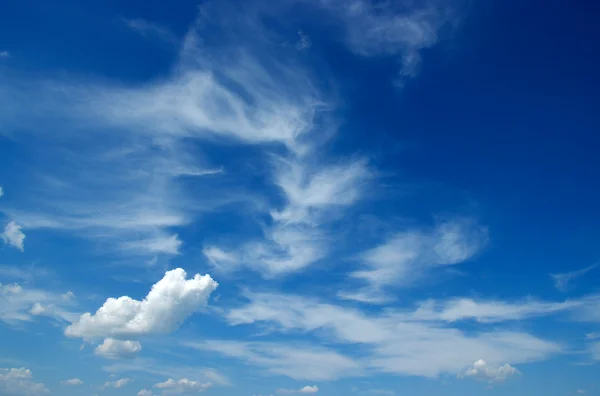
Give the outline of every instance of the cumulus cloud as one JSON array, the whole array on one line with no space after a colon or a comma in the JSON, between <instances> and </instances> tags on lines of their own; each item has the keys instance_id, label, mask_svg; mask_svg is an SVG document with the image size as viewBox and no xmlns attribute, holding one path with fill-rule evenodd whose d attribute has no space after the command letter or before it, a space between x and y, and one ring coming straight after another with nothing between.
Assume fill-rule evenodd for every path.
<instances>
[{"instance_id":1,"label":"cumulus cloud","mask_svg":"<svg viewBox=\"0 0 600 396\"><path fill-rule=\"evenodd\" d=\"M556 288L561 291L566 291L569 287L572 281L582 276L598 267L599 264L594 264L587 267L578 270L562 273L550 274L550 275L554 281Z\"/></svg>"},{"instance_id":2,"label":"cumulus cloud","mask_svg":"<svg viewBox=\"0 0 600 396\"><path fill-rule=\"evenodd\" d=\"M155 394L151 391L146 389L143 389L138 392L137 396L152 396Z\"/></svg>"},{"instance_id":3,"label":"cumulus cloud","mask_svg":"<svg viewBox=\"0 0 600 396\"><path fill-rule=\"evenodd\" d=\"M34 320L36 316L46 316L62 322L72 322L77 316L72 310L75 303L74 297L67 298L65 295L37 289L25 288L16 283L12 284L0 284L0 320L11 325L18 325L23 322L30 322Z\"/></svg>"},{"instance_id":4,"label":"cumulus cloud","mask_svg":"<svg viewBox=\"0 0 600 396\"><path fill-rule=\"evenodd\" d=\"M75 378L71 379L65 380L61 382L63 385L72 386L76 386L83 385L83 381L81 379L77 378Z\"/></svg>"},{"instance_id":5,"label":"cumulus cloud","mask_svg":"<svg viewBox=\"0 0 600 396\"><path fill-rule=\"evenodd\" d=\"M11 220L5 227L4 232L0 235L5 243L16 248L21 251L25 250L24 249L24 245L25 235L22 231L22 227L15 222Z\"/></svg>"},{"instance_id":6,"label":"cumulus cloud","mask_svg":"<svg viewBox=\"0 0 600 396\"><path fill-rule=\"evenodd\" d=\"M111 381L107 382L104 383L103 388L112 388L119 389L124 387L130 383L131 382L131 378L123 378L115 381Z\"/></svg>"},{"instance_id":7,"label":"cumulus cloud","mask_svg":"<svg viewBox=\"0 0 600 396\"><path fill-rule=\"evenodd\" d=\"M117 340L112 338L108 338L103 341L104 342L95 348L95 354L101 356L112 359L125 358L132 358L136 356L142 349L141 345L138 341L124 340L126 341Z\"/></svg>"},{"instance_id":8,"label":"cumulus cloud","mask_svg":"<svg viewBox=\"0 0 600 396\"><path fill-rule=\"evenodd\" d=\"M84 313L65 330L66 335L72 337L79 337L87 339L110 337L125 337L138 336L147 334L168 333L176 329L185 319L205 306L208 298L218 285L209 275L196 274L193 278L186 280L186 273L181 267L166 272L162 280L153 285L147 296L141 302L126 296L116 298L109 298L94 314Z\"/></svg>"},{"instance_id":9,"label":"cumulus cloud","mask_svg":"<svg viewBox=\"0 0 600 396\"><path fill-rule=\"evenodd\" d=\"M504 381L510 377L519 374L518 370L508 364L506 364L499 366L494 366L490 365L484 360L480 359L473 363L474 364L458 377L465 378L470 378L488 381L491 382L500 382Z\"/></svg>"},{"instance_id":10,"label":"cumulus cloud","mask_svg":"<svg viewBox=\"0 0 600 396\"><path fill-rule=\"evenodd\" d=\"M319 389L316 385L310 386L307 385L299 389L277 389L277 393L283 394L304 393L304 394L309 393L316 393L320 390Z\"/></svg>"},{"instance_id":11,"label":"cumulus cloud","mask_svg":"<svg viewBox=\"0 0 600 396\"><path fill-rule=\"evenodd\" d=\"M34 396L50 394L49 390L41 383L35 382L31 370L24 368L0 368L0 394L8 396Z\"/></svg>"},{"instance_id":12,"label":"cumulus cloud","mask_svg":"<svg viewBox=\"0 0 600 396\"><path fill-rule=\"evenodd\" d=\"M305 345L290 346L276 343L263 342L247 343L234 341L210 340L201 343L187 342L186 346L204 351L212 351L229 357L236 358L251 364L259 366L271 374L284 375L297 380L311 380L315 381L328 380L351 376L360 372L360 366L352 359L342 354L330 349Z\"/></svg>"},{"instance_id":13,"label":"cumulus cloud","mask_svg":"<svg viewBox=\"0 0 600 396\"><path fill-rule=\"evenodd\" d=\"M154 387L158 389L162 390L163 394L173 394L196 393L201 392L209 388L213 385L210 383L201 383L197 381L193 381L186 378L183 378L179 380L168 379L167 381L155 384Z\"/></svg>"},{"instance_id":14,"label":"cumulus cloud","mask_svg":"<svg viewBox=\"0 0 600 396\"><path fill-rule=\"evenodd\" d=\"M392 286L397 287L404 287L409 286L429 271L433 270L437 267L459 264L471 258L479 252L487 243L487 229L479 225L473 219L455 219L440 224L431 230L409 230L395 234L380 245L363 253L359 258L366 268L352 272L351 277L367 283L366 287L356 291L346 291L339 294L341 298L358 300L358 301L379 303L387 301L389 297L385 295L385 288Z\"/></svg>"}]
</instances>

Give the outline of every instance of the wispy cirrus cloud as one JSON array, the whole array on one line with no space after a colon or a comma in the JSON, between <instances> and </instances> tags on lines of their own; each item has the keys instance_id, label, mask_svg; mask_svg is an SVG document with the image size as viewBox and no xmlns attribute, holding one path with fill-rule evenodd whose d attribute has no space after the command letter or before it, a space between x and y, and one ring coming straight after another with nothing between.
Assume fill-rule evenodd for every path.
<instances>
[{"instance_id":1,"label":"wispy cirrus cloud","mask_svg":"<svg viewBox=\"0 0 600 396\"><path fill-rule=\"evenodd\" d=\"M566 291L570 287L570 283L576 279L583 276L589 272L597 268L600 265L597 263L591 265L587 267L576 270L563 273L550 274L554 282L557 289L561 291Z\"/></svg>"},{"instance_id":2,"label":"wispy cirrus cloud","mask_svg":"<svg viewBox=\"0 0 600 396\"><path fill-rule=\"evenodd\" d=\"M148 21L144 19L139 18L131 19L123 18L123 23L132 30L136 32L145 37L152 38L157 38L167 43L175 45L179 41L177 36L171 31L167 28L157 23Z\"/></svg>"},{"instance_id":3,"label":"wispy cirrus cloud","mask_svg":"<svg viewBox=\"0 0 600 396\"><path fill-rule=\"evenodd\" d=\"M76 303L73 293L68 292L63 294L27 287L23 287L18 284L0 284L0 321L13 326L20 326L24 322L30 322L34 321L36 317L46 316L62 322L70 323L77 317L77 313L73 312L74 307Z\"/></svg>"},{"instance_id":4,"label":"wispy cirrus cloud","mask_svg":"<svg viewBox=\"0 0 600 396\"><path fill-rule=\"evenodd\" d=\"M338 19L343 31L343 40L349 49L358 55L366 57L375 57L388 56L397 59L400 68L397 83L402 84L404 79L413 77L418 73L422 60L421 51L431 47L438 43L443 35L442 31L455 26L460 20L460 1L438 1L410 2L406 1L392 2L374 2L366 0L320 0L315 3L333 15L334 19Z\"/></svg>"},{"instance_id":5,"label":"wispy cirrus cloud","mask_svg":"<svg viewBox=\"0 0 600 396\"><path fill-rule=\"evenodd\" d=\"M437 268L445 266L458 264L470 259L484 248L488 240L487 229L471 219L459 218L443 222L431 229L413 229L396 233L390 237L382 244L361 254L357 259L365 267L351 273L351 277L366 283L368 285L356 291L343 291L339 293L340 298L356 300L369 303L383 303L391 298L384 293L389 286L400 287L405 287L409 286Z\"/></svg>"},{"instance_id":6,"label":"wispy cirrus cloud","mask_svg":"<svg viewBox=\"0 0 600 396\"><path fill-rule=\"evenodd\" d=\"M351 344L359 348L362 358L358 360L360 366L378 372L429 377L434 377L442 373L458 374L473 362L483 358L493 365L523 363L544 359L563 350L561 345L521 332L503 330L496 328L468 334L451 324L442 321L418 320L418 314L395 313L388 311L379 315L365 313L358 310L302 297L278 294L249 294L250 304L231 310L225 315L231 325L264 325L271 331L279 331L288 335L311 333L338 347Z\"/></svg>"},{"instance_id":7,"label":"wispy cirrus cloud","mask_svg":"<svg viewBox=\"0 0 600 396\"><path fill-rule=\"evenodd\" d=\"M299 380L310 380L314 381L335 379L359 374L361 370L359 364L349 357L330 349L306 345L294 345L265 342L253 342L249 343L236 341L212 340L201 342L184 342L185 346L203 351L210 351L241 360L261 368L270 374L283 375Z\"/></svg>"}]
</instances>

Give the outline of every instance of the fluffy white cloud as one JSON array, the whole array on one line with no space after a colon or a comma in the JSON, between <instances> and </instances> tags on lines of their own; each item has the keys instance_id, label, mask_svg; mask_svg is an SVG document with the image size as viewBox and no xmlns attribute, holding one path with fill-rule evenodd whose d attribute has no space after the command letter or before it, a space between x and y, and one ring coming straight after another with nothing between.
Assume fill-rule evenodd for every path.
<instances>
[{"instance_id":1,"label":"fluffy white cloud","mask_svg":"<svg viewBox=\"0 0 600 396\"><path fill-rule=\"evenodd\" d=\"M132 358L136 356L142 349L141 344L137 341L125 340L125 341L108 338L103 341L104 342L95 348L95 354L101 356L112 359L125 358Z\"/></svg>"},{"instance_id":2,"label":"fluffy white cloud","mask_svg":"<svg viewBox=\"0 0 600 396\"><path fill-rule=\"evenodd\" d=\"M75 302L73 297L67 297L66 295L35 289L24 288L18 284L8 284L4 285L0 283L0 321L10 324L16 325L20 322L28 322L33 321L36 316L47 316L59 321L70 322L78 316L70 311Z\"/></svg>"},{"instance_id":3,"label":"fluffy white cloud","mask_svg":"<svg viewBox=\"0 0 600 396\"><path fill-rule=\"evenodd\" d=\"M176 329L185 319L205 306L208 298L218 285L209 275L196 274L192 279L186 280L186 273L183 269L179 268L166 272L163 278L153 286L147 296L141 302L126 296L116 298L109 298L94 314L84 313L65 330L66 335L72 337L81 337L86 339L110 337L126 337L160 333L168 333Z\"/></svg>"},{"instance_id":4,"label":"fluffy white cloud","mask_svg":"<svg viewBox=\"0 0 600 396\"><path fill-rule=\"evenodd\" d=\"M523 363L544 359L562 350L561 346L523 332L505 331L493 328L467 333L442 321L417 320L418 314L388 311L378 315L364 313L358 310L295 296L272 294L247 294L251 301L248 305L227 312L227 318L232 325L251 324L264 324L269 331L296 332L303 334L309 332L326 339L332 345L356 344L362 346L361 366L380 372L430 377L434 377L442 373L458 374L466 367L483 356L490 364ZM246 358L247 354L234 349L237 354L225 349L225 354L235 357Z\"/></svg>"},{"instance_id":5,"label":"fluffy white cloud","mask_svg":"<svg viewBox=\"0 0 600 396\"><path fill-rule=\"evenodd\" d=\"M45 395L50 393L43 383L39 383L34 381L31 370L24 368L0 368L0 394L7 396L32 396Z\"/></svg>"},{"instance_id":6,"label":"fluffy white cloud","mask_svg":"<svg viewBox=\"0 0 600 396\"><path fill-rule=\"evenodd\" d=\"M490 365L483 359L478 360L469 368L458 377L467 378L471 378L483 380L491 382L500 382L505 380L514 375L519 374L518 370L508 364L506 364L499 366L494 366Z\"/></svg>"},{"instance_id":7,"label":"fluffy white cloud","mask_svg":"<svg viewBox=\"0 0 600 396\"><path fill-rule=\"evenodd\" d=\"M106 383L103 386L103 388L115 388L117 389L122 388L129 384L132 380L129 378L123 378L115 381L104 382Z\"/></svg>"},{"instance_id":8,"label":"fluffy white cloud","mask_svg":"<svg viewBox=\"0 0 600 396\"><path fill-rule=\"evenodd\" d=\"M341 292L339 297L361 301L379 303L384 302L388 299L384 293L384 289L390 286L399 287L411 285L429 271L437 267L457 264L469 259L479 252L487 243L487 229L478 225L472 219L455 219L440 224L431 230L414 229L395 234L381 245L362 254L361 258L366 268L353 272L352 277L367 283L367 287L361 289L357 292Z\"/></svg>"},{"instance_id":9,"label":"fluffy white cloud","mask_svg":"<svg viewBox=\"0 0 600 396\"><path fill-rule=\"evenodd\" d=\"M297 380L310 380L315 381L336 379L357 374L361 371L360 366L352 359L331 349L301 345L295 346L264 342L248 343L229 341L210 340L202 343L188 343L184 345L204 351L212 351L227 356L239 359L263 368L271 374L284 375Z\"/></svg>"},{"instance_id":10,"label":"fluffy white cloud","mask_svg":"<svg viewBox=\"0 0 600 396\"><path fill-rule=\"evenodd\" d=\"M277 393L285 394L296 393L305 393L303 394L312 393L316 393L320 390L319 389L316 385L310 386L307 385L299 389L277 389Z\"/></svg>"},{"instance_id":11,"label":"fluffy white cloud","mask_svg":"<svg viewBox=\"0 0 600 396\"><path fill-rule=\"evenodd\" d=\"M143 389L138 392L137 396L152 396L155 394L151 391L146 389Z\"/></svg>"},{"instance_id":12,"label":"fluffy white cloud","mask_svg":"<svg viewBox=\"0 0 600 396\"><path fill-rule=\"evenodd\" d=\"M76 386L83 385L83 381L81 379L77 378L75 378L71 379L65 380L61 382L63 385L72 386Z\"/></svg>"},{"instance_id":13,"label":"fluffy white cloud","mask_svg":"<svg viewBox=\"0 0 600 396\"><path fill-rule=\"evenodd\" d=\"M22 231L22 227L18 225L15 221L10 221L5 227L4 232L0 235L5 243L16 248L21 251L25 250L24 249L24 245L25 235Z\"/></svg>"},{"instance_id":14,"label":"fluffy white cloud","mask_svg":"<svg viewBox=\"0 0 600 396\"><path fill-rule=\"evenodd\" d=\"M167 381L155 384L154 387L163 391L163 394L175 394L192 393L196 393L201 392L211 387L213 385L210 383L202 383L197 381L193 381L186 378L183 378L179 380L168 379Z\"/></svg>"}]
</instances>

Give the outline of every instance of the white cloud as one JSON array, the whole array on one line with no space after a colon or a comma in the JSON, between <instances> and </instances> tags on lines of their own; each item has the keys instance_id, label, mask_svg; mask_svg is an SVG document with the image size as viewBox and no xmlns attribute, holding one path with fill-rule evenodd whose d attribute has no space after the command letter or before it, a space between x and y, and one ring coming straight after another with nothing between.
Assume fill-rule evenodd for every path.
<instances>
[{"instance_id":1,"label":"white cloud","mask_svg":"<svg viewBox=\"0 0 600 396\"><path fill-rule=\"evenodd\" d=\"M355 292L340 292L339 297L347 299L352 299L364 302L382 303L388 300L384 290L388 287L406 287L437 267L461 263L471 258L479 252L487 243L487 230L470 219L456 219L439 224L432 230L411 230L395 234L381 245L362 254L360 258L366 267L351 273L352 277L366 282L368 286Z\"/></svg>"},{"instance_id":2,"label":"white cloud","mask_svg":"<svg viewBox=\"0 0 600 396\"><path fill-rule=\"evenodd\" d=\"M177 234L172 235L165 235L153 238L142 240L127 242L122 245L122 249L128 250L153 253L159 253L163 254L176 255L180 254L179 250L182 244L182 243Z\"/></svg>"},{"instance_id":3,"label":"white cloud","mask_svg":"<svg viewBox=\"0 0 600 396\"><path fill-rule=\"evenodd\" d=\"M81 379L77 378L75 378L71 379L65 380L61 382L63 385L72 386L76 386L83 385L83 381Z\"/></svg>"},{"instance_id":4,"label":"white cloud","mask_svg":"<svg viewBox=\"0 0 600 396\"><path fill-rule=\"evenodd\" d=\"M130 383L132 379L128 378L123 378L115 381L104 382L106 383L103 386L103 388L114 388L119 389L124 387Z\"/></svg>"},{"instance_id":5,"label":"white cloud","mask_svg":"<svg viewBox=\"0 0 600 396\"><path fill-rule=\"evenodd\" d=\"M0 199L4 194L4 192L2 186L0 186Z\"/></svg>"},{"instance_id":6,"label":"white cloud","mask_svg":"<svg viewBox=\"0 0 600 396\"><path fill-rule=\"evenodd\" d=\"M6 284L4 285L0 283L0 321L13 325L17 325L21 322L32 322L36 316L47 316L59 321L70 322L78 316L71 311L75 299L65 299L63 295L38 289L24 288L18 284Z\"/></svg>"},{"instance_id":7,"label":"white cloud","mask_svg":"<svg viewBox=\"0 0 600 396\"><path fill-rule=\"evenodd\" d=\"M112 338L108 338L103 341L104 342L95 348L95 354L101 356L112 359L125 358L132 358L136 356L142 349L141 345L138 341L124 340L126 341L117 340Z\"/></svg>"},{"instance_id":8,"label":"white cloud","mask_svg":"<svg viewBox=\"0 0 600 396\"><path fill-rule=\"evenodd\" d=\"M0 394L7 396L34 396L50 394L50 393L43 383L39 383L34 381L31 370L24 368L0 368Z\"/></svg>"},{"instance_id":9,"label":"white cloud","mask_svg":"<svg viewBox=\"0 0 600 396\"><path fill-rule=\"evenodd\" d=\"M417 320L419 314L387 311L379 315L369 315L357 310L300 297L276 294L247 294L251 301L248 305L229 311L226 316L232 325L253 324L264 324L269 331L304 334L308 332L325 339L334 345L359 345L362 349L361 365L380 372L429 377L434 377L442 373L457 374L472 362L484 357L490 364L525 363L544 359L563 350L561 346L523 332L505 331L495 328L467 333L451 326L452 322L448 323L426 320Z\"/></svg>"},{"instance_id":10,"label":"white cloud","mask_svg":"<svg viewBox=\"0 0 600 396\"><path fill-rule=\"evenodd\" d=\"M305 393L303 394L312 393L316 393L320 390L319 389L316 385L310 386L307 385L299 389L277 389L277 393L285 394L296 393Z\"/></svg>"},{"instance_id":11,"label":"white cloud","mask_svg":"<svg viewBox=\"0 0 600 396\"><path fill-rule=\"evenodd\" d=\"M163 391L163 394L170 394L197 393L208 389L213 385L210 383L202 383L197 381L193 381L186 378L183 378L179 380L168 379L167 381L155 384L154 387Z\"/></svg>"},{"instance_id":12,"label":"white cloud","mask_svg":"<svg viewBox=\"0 0 600 396\"><path fill-rule=\"evenodd\" d=\"M526 300L518 303L514 303L502 301L484 300L477 301L469 298L452 298L442 302L438 302L431 300L422 303L416 311L407 316L407 319L420 320L433 320L451 322L469 319L473 319L480 322L489 323L517 320L539 316L544 316L577 308L581 306L582 302L577 300L562 302L543 302L532 300Z\"/></svg>"},{"instance_id":13,"label":"white cloud","mask_svg":"<svg viewBox=\"0 0 600 396\"><path fill-rule=\"evenodd\" d=\"M327 231L328 223L337 216L337 212L354 204L360 199L369 180L372 176L364 159L332 165L313 165L303 158L296 157L292 159L279 158L274 163L274 175L275 183L280 189L286 202L283 208L270 210L270 215L274 223L263 231L264 240L246 243L241 249L227 252L215 247L206 247L205 253L211 262L222 269L235 268L235 264L249 266L269 278L296 272L304 269L327 255L331 241Z\"/></svg>"},{"instance_id":14,"label":"white cloud","mask_svg":"<svg viewBox=\"0 0 600 396\"><path fill-rule=\"evenodd\" d=\"M315 381L328 380L351 376L360 373L360 366L350 358L332 350L320 347L313 347L305 345L292 346L287 344L270 343L266 342L246 343L234 341L227 341L212 340L200 343L186 343L184 345L204 351L213 351L229 357L236 358L262 368L271 374L284 375L297 380L311 380Z\"/></svg>"},{"instance_id":15,"label":"white cloud","mask_svg":"<svg viewBox=\"0 0 600 396\"><path fill-rule=\"evenodd\" d=\"M209 382L213 384L225 386L231 384L231 381L224 375L216 369L187 364L178 366L168 364L164 361L159 361L151 359L139 358L133 360L122 361L103 367L104 370L113 374L120 373L137 373L141 372L150 374L153 376L172 378L191 378L203 382Z\"/></svg>"},{"instance_id":16,"label":"white cloud","mask_svg":"<svg viewBox=\"0 0 600 396\"><path fill-rule=\"evenodd\" d=\"M210 294L217 288L218 284L208 275L196 274L192 279L186 280L186 273L181 267L166 272L163 278L154 285L146 297L141 302L126 296L116 298L110 298L97 310L95 314L85 313L65 330L66 335L72 337L92 338L140 336L145 334L168 333L176 329L188 317L204 307Z\"/></svg>"},{"instance_id":17,"label":"white cloud","mask_svg":"<svg viewBox=\"0 0 600 396\"><path fill-rule=\"evenodd\" d=\"M504 381L510 377L519 374L518 370L508 364L505 364L501 366L491 366L485 360L479 359L474 364L459 376L463 378L471 378L483 380L491 382L500 382Z\"/></svg>"},{"instance_id":18,"label":"white cloud","mask_svg":"<svg viewBox=\"0 0 600 396\"><path fill-rule=\"evenodd\" d=\"M376 3L366 0L319 0L318 4L330 11L333 16L339 19L344 30L344 40L351 51L361 56L369 57L378 56L391 56L397 58L401 66L400 77L414 77L418 72L421 62L421 56L420 51L436 44L439 39L439 31L446 26L455 24L458 19L451 3L442 1L414 2L407 4L403 2L394 2Z\"/></svg>"},{"instance_id":19,"label":"white cloud","mask_svg":"<svg viewBox=\"0 0 600 396\"><path fill-rule=\"evenodd\" d=\"M594 340L600 338L600 332L594 332L586 334L586 338L589 340Z\"/></svg>"},{"instance_id":20,"label":"white cloud","mask_svg":"<svg viewBox=\"0 0 600 396\"><path fill-rule=\"evenodd\" d=\"M151 391L146 389L143 389L138 392L137 396L152 396L155 394Z\"/></svg>"},{"instance_id":21,"label":"white cloud","mask_svg":"<svg viewBox=\"0 0 600 396\"><path fill-rule=\"evenodd\" d=\"M556 288L561 291L566 291L569 287L571 282L598 267L599 264L594 264L587 267L577 270L564 273L550 274L554 281Z\"/></svg>"},{"instance_id":22,"label":"white cloud","mask_svg":"<svg viewBox=\"0 0 600 396\"><path fill-rule=\"evenodd\" d=\"M4 232L0 235L5 243L16 248L21 251L25 250L24 249L24 243L25 235L22 231L22 227L15 222L11 220L5 227Z\"/></svg>"}]
</instances>

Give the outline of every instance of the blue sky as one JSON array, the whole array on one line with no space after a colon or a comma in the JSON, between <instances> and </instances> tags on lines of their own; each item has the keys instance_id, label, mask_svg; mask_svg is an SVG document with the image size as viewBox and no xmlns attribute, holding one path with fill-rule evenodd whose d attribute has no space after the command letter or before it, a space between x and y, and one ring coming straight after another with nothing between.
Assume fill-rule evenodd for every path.
<instances>
[{"instance_id":1,"label":"blue sky","mask_svg":"<svg viewBox=\"0 0 600 396\"><path fill-rule=\"evenodd\" d=\"M597 6L553 1L451 1L287 0L142 2L124 1L21 0L1 3L0 31L0 394L5 395L270 395L563 395L600 394L597 372L600 359L599 155L597 103Z\"/></svg>"}]
</instances>

